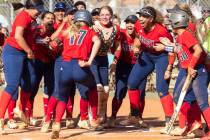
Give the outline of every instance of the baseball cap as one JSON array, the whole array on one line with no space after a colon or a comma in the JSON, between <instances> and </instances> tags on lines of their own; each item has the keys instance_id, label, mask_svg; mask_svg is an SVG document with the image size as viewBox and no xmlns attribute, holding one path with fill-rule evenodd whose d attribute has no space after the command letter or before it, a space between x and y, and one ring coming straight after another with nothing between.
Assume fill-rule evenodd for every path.
<instances>
[{"instance_id":1,"label":"baseball cap","mask_svg":"<svg viewBox=\"0 0 210 140\"><path fill-rule=\"evenodd\" d=\"M99 15L100 9L101 8L96 8L92 10L91 13L92 16Z\"/></svg>"},{"instance_id":2,"label":"baseball cap","mask_svg":"<svg viewBox=\"0 0 210 140\"><path fill-rule=\"evenodd\" d=\"M66 9L66 4L62 2L60 2L56 4L54 10L55 11L60 9L65 11Z\"/></svg>"},{"instance_id":3,"label":"baseball cap","mask_svg":"<svg viewBox=\"0 0 210 140\"><path fill-rule=\"evenodd\" d=\"M141 8L139 12L136 13L138 14L145 17L149 17L156 18L156 12L154 8L150 6L145 6L147 7L143 7L142 10Z\"/></svg>"},{"instance_id":4,"label":"baseball cap","mask_svg":"<svg viewBox=\"0 0 210 140\"><path fill-rule=\"evenodd\" d=\"M37 9L40 13L44 13L46 10L44 7L44 5L38 5L34 7L36 8L34 9Z\"/></svg>"},{"instance_id":5,"label":"baseball cap","mask_svg":"<svg viewBox=\"0 0 210 140\"><path fill-rule=\"evenodd\" d=\"M12 4L14 11L15 11L24 7L25 6L21 3L12 3Z\"/></svg>"},{"instance_id":6,"label":"baseball cap","mask_svg":"<svg viewBox=\"0 0 210 140\"><path fill-rule=\"evenodd\" d=\"M136 22L138 19L136 15L130 15L123 21L127 23L127 22L136 23Z\"/></svg>"}]
</instances>

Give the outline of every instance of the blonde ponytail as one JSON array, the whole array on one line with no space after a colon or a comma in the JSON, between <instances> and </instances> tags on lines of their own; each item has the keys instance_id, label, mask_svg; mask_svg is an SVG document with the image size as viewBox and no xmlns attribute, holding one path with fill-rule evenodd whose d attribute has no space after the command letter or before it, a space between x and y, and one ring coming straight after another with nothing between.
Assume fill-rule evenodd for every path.
<instances>
[{"instance_id":1,"label":"blonde ponytail","mask_svg":"<svg viewBox=\"0 0 210 140\"><path fill-rule=\"evenodd\" d=\"M72 36L76 37L76 36L79 32L81 27L87 25L85 22L79 21L75 23L72 23L70 27L65 31L64 32L64 36L69 36L69 38Z\"/></svg>"}]
</instances>

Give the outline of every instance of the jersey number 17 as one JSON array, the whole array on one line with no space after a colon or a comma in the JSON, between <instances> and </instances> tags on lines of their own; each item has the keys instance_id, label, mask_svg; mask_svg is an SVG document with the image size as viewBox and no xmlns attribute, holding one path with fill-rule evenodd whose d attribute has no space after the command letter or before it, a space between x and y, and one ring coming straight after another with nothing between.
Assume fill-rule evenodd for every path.
<instances>
[{"instance_id":1,"label":"jersey number 17","mask_svg":"<svg viewBox=\"0 0 210 140\"><path fill-rule=\"evenodd\" d=\"M80 46L83 42L84 39L87 34L87 30L81 30L80 29L79 34L75 39L75 36L72 36L70 39L69 44L72 45L77 45ZM75 43L76 40L76 44Z\"/></svg>"}]
</instances>

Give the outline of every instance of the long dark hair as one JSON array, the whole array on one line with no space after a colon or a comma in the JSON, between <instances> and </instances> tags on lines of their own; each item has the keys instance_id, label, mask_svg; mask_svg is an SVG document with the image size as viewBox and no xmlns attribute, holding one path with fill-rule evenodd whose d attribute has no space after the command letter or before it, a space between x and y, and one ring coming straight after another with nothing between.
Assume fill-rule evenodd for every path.
<instances>
[{"instance_id":1,"label":"long dark hair","mask_svg":"<svg viewBox=\"0 0 210 140\"><path fill-rule=\"evenodd\" d=\"M55 17L54 13L49 11L45 11L41 16L41 20L43 20L44 19L46 15L51 14L54 16L55 19Z\"/></svg>"}]
</instances>

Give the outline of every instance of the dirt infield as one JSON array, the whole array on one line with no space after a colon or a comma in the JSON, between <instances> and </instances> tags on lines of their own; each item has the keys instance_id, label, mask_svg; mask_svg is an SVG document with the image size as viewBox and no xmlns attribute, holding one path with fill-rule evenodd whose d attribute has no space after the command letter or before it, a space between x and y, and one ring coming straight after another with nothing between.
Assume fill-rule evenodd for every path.
<instances>
[{"instance_id":1,"label":"dirt infield","mask_svg":"<svg viewBox=\"0 0 210 140\"><path fill-rule=\"evenodd\" d=\"M72 140L96 140L98 139L103 140L107 139L112 140L138 140L136 139L143 140L173 140L184 139L180 137L173 137L159 134L159 130L164 126L164 122L163 121L164 117L161 105L158 98L157 97L153 95L149 95L149 97L146 97L146 107L144 113L144 117L146 122L151 126L150 130L143 130L138 128L132 127L123 127L119 125L114 129L109 129L102 131L94 132L89 130L75 129L67 129L63 126L59 139ZM28 129L20 130L21 129L14 130L10 130L6 128L8 135L2 136L0 136L0 140L45 140L50 139L50 134L52 133L40 133L40 127L29 127ZM42 94L38 94L38 95L35 100L34 116L35 116L41 119L43 115L42 102ZM121 119L126 119L126 117L129 113L129 108L130 108L128 99L127 97L124 101L122 106L118 114L118 121L123 120ZM77 93L75 100L74 112L73 116L75 119L79 112L79 96ZM112 95L109 99L108 106L108 116L110 116L111 112L110 113L111 107L111 103Z\"/></svg>"}]
</instances>

